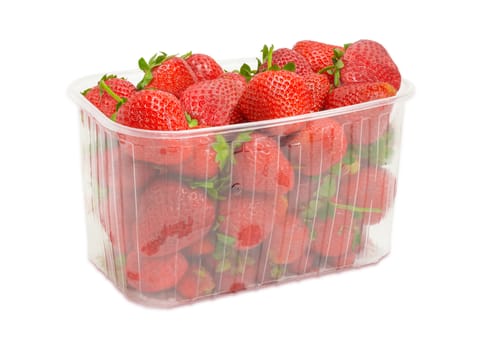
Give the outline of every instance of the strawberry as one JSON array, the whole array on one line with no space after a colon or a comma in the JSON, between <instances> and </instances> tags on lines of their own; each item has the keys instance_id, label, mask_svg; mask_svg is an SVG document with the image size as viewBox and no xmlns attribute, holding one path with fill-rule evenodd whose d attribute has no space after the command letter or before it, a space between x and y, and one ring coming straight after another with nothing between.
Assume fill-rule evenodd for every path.
<instances>
[{"instance_id":1,"label":"strawberry","mask_svg":"<svg viewBox=\"0 0 489 350\"><path fill-rule=\"evenodd\" d=\"M221 66L211 57L205 54L198 54L192 54L186 58L187 63L189 64L195 74L198 81L207 80L211 80L221 76L224 72Z\"/></svg>"},{"instance_id":2,"label":"strawberry","mask_svg":"<svg viewBox=\"0 0 489 350\"><path fill-rule=\"evenodd\" d=\"M290 163L282 152L279 146L272 138L256 132L251 134L251 138L248 142L244 142L241 147L235 150L231 183L236 184L243 191L284 194L291 190L294 185L294 172Z\"/></svg>"},{"instance_id":3,"label":"strawberry","mask_svg":"<svg viewBox=\"0 0 489 350\"><path fill-rule=\"evenodd\" d=\"M353 245L356 236L360 231L360 226L351 211L336 208L332 210L332 215L326 218L326 220L318 219L315 221L312 229L312 234L314 238L311 245L311 250L323 256L339 256L353 251Z\"/></svg>"},{"instance_id":4,"label":"strawberry","mask_svg":"<svg viewBox=\"0 0 489 350\"><path fill-rule=\"evenodd\" d=\"M317 73L323 69L333 64L334 50L337 49L342 49L341 47L336 45L332 45L320 42L308 40L298 41L293 47L293 50L297 52L303 56L308 62L312 70Z\"/></svg>"},{"instance_id":5,"label":"strawberry","mask_svg":"<svg viewBox=\"0 0 489 350\"><path fill-rule=\"evenodd\" d=\"M123 78L119 78L114 75L104 75L100 80L97 85L87 90L83 93L85 97L103 113L108 117L112 118L116 112L118 108L123 103L136 91L136 87L130 82Z\"/></svg>"},{"instance_id":6,"label":"strawberry","mask_svg":"<svg viewBox=\"0 0 489 350\"><path fill-rule=\"evenodd\" d=\"M218 78L225 79L236 80L240 81L245 84L247 84L247 81L245 77L239 73L237 72L225 72Z\"/></svg>"},{"instance_id":7,"label":"strawberry","mask_svg":"<svg viewBox=\"0 0 489 350\"><path fill-rule=\"evenodd\" d=\"M344 66L341 71L341 82L345 84L363 82L386 82L393 86L395 90L399 90L401 83L401 75L396 65L385 48L380 43L370 40L360 40L348 46L342 59Z\"/></svg>"},{"instance_id":8,"label":"strawberry","mask_svg":"<svg viewBox=\"0 0 489 350\"><path fill-rule=\"evenodd\" d=\"M327 265L335 268L338 269L349 267L351 267L355 264L356 257L355 253L350 252L339 256L331 256L327 258Z\"/></svg>"},{"instance_id":9,"label":"strawberry","mask_svg":"<svg viewBox=\"0 0 489 350\"><path fill-rule=\"evenodd\" d=\"M241 81L232 79L224 79L219 78L212 80L204 80L190 86L182 93L181 98L182 107L193 118L197 120L200 126L216 126L232 124L242 121L242 119L237 108L238 102L245 88L245 84Z\"/></svg>"},{"instance_id":10,"label":"strawberry","mask_svg":"<svg viewBox=\"0 0 489 350\"><path fill-rule=\"evenodd\" d=\"M166 178L151 183L145 190L139 200L137 208L137 218L133 232L138 234L136 244L143 255L148 256L160 256L170 254L198 242L209 232L213 225L215 217L216 207L215 203L211 200L199 189L192 189L185 184Z\"/></svg>"},{"instance_id":11,"label":"strawberry","mask_svg":"<svg viewBox=\"0 0 489 350\"><path fill-rule=\"evenodd\" d=\"M183 298L191 300L196 298L205 296L211 294L214 290L216 285L212 276L204 267L196 264L191 264L186 273L178 283L176 287L177 291Z\"/></svg>"},{"instance_id":12,"label":"strawberry","mask_svg":"<svg viewBox=\"0 0 489 350\"><path fill-rule=\"evenodd\" d=\"M188 262L182 254L176 253L163 257L150 258L142 256L136 252L131 252L126 259L126 268L127 284L133 288L144 293L155 293L175 287L185 274L188 268Z\"/></svg>"},{"instance_id":13,"label":"strawberry","mask_svg":"<svg viewBox=\"0 0 489 350\"><path fill-rule=\"evenodd\" d=\"M157 89L172 93L179 98L182 92L189 86L197 82L197 78L191 67L183 57L169 56L162 52L160 55L154 55L147 63L142 57L139 61L139 67L144 72L144 76L137 86L138 89Z\"/></svg>"},{"instance_id":14,"label":"strawberry","mask_svg":"<svg viewBox=\"0 0 489 350\"><path fill-rule=\"evenodd\" d=\"M359 172L342 177L339 190L336 206L362 215L362 223L367 224L375 224L381 221L386 212L393 203L396 189L396 178L388 170L378 167L369 167L367 168L361 168Z\"/></svg>"},{"instance_id":15,"label":"strawberry","mask_svg":"<svg viewBox=\"0 0 489 350\"><path fill-rule=\"evenodd\" d=\"M313 72L303 76L307 86L311 92L313 101L312 111L315 112L324 110L326 107L326 100L331 87L331 85L328 76L322 74L318 74Z\"/></svg>"},{"instance_id":16,"label":"strawberry","mask_svg":"<svg viewBox=\"0 0 489 350\"><path fill-rule=\"evenodd\" d=\"M199 241L187 247L185 250L186 255L190 257L199 257L211 254L214 252L215 248L215 237L209 237L209 235L207 235L204 237Z\"/></svg>"},{"instance_id":17,"label":"strawberry","mask_svg":"<svg viewBox=\"0 0 489 350\"><path fill-rule=\"evenodd\" d=\"M303 255L306 247L309 241L309 229L304 223L302 219L289 213L282 222L279 222L274 228L270 243L269 252L271 261L275 264L288 264L298 261Z\"/></svg>"},{"instance_id":18,"label":"strawberry","mask_svg":"<svg viewBox=\"0 0 489 350\"><path fill-rule=\"evenodd\" d=\"M270 65L281 69L292 63L294 68L293 71L297 73L298 75L305 76L313 72L308 61L299 53L291 49L285 48L281 48L273 51L273 44L269 49L266 45L262 51L264 56L263 59L264 62L258 67L258 72L263 72L269 69Z\"/></svg>"},{"instance_id":19,"label":"strawberry","mask_svg":"<svg viewBox=\"0 0 489 350\"><path fill-rule=\"evenodd\" d=\"M312 273L317 273L319 270L319 256L315 254L311 251L312 252L305 252L299 259L292 263L287 266L287 273L294 275L300 275Z\"/></svg>"},{"instance_id":20,"label":"strawberry","mask_svg":"<svg viewBox=\"0 0 489 350\"><path fill-rule=\"evenodd\" d=\"M377 140L387 130L389 123L389 115L392 107L391 104L363 110L339 116L337 120L344 126L344 130L350 143L355 145L362 144L369 144ZM388 83L382 82L367 83L369 82L342 85L332 90L327 97L327 108L329 109L353 105L378 99L391 97L396 95L397 91L393 86Z\"/></svg>"},{"instance_id":21,"label":"strawberry","mask_svg":"<svg viewBox=\"0 0 489 350\"><path fill-rule=\"evenodd\" d=\"M282 70L275 71L271 70L256 74L250 81L244 91L238 104L239 109L245 118L249 121L259 121L306 114L312 111L313 107L312 95L303 78L297 74L293 72ZM281 128L276 128L275 132L280 132L285 134L289 134L300 129L300 124L289 124Z\"/></svg>"},{"instance_id":22,"label":"strawberry","mask_svg":"<svg viewBox=\"0 0 489 350\"><path fill-rule=\"evenodd\" d=\"M273 227L283 221L287 208L286 198L256 193L252 195L251 194L241 193L242 194L232 195L220 203L218 213L219 222L218 231L228 238L232 247L239 250L253 248L263 242L272 232Z\"/></svg>"},{"instance_id":23,"label":"strawberry","mask_svg":"<svg viewBox=\"0 0 489 350\"><path fill-rule=\"evenodd\" d=\"M332 118L323 118L309 122L304 129L293 135L289 142L289 156L291 163L298 167L300 172L305 175L316 176L329 170L331 166L339 162L345 154L347 149L347 141L341 125Z\"/></svg>"}]
</instances>

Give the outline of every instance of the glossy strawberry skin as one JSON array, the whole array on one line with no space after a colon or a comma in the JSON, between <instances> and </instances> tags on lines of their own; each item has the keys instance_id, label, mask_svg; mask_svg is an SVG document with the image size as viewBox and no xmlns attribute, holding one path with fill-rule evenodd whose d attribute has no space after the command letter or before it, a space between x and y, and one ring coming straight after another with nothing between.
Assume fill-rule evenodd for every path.
<instances>
[{"instance_id":1,"label":"glossy strawberry skin","mask_svg":"<svg viewBox=\"0 0 489 350\"><path fill-rule=\"evenodd\" d=\"M281 48L276 50L272 52L272 65L276 65L281 68L290 63L295 63L295 71L298 75L305 76L313 72L308 61L299 53L291 49L285 48ZM264 62L258 69L259 73L267 70L267 62Z\"/></svg>"},{"instance_id":2,"label":"glossy strawberry skin","mask_svg":"<svg viewBox=\"0 0 489 350\"><path fill-rule=\"evenodd\" d=\"M380 43L370 40L360 40L348 46L342 59L344 66L341 71L341 82L345 84L363 82L386 82L393 86L398 91L401 84L401 76L398 68L387 51Z\"/></svg>"},{"instance_id":3,"label":"glossy strawberry skin","mask_svg":"<svg viewBox=\"0 0 489 350\"><path fill-rule=\"evenodd\" d=\"M341 115L336 118L343 126L348 140L351 144L369 144L375 141L386 132L388 127L390 118L391 104L390 104ZM378 99L391 97L396 95L397 91L390 83L380 82L374 83L359 83L342 85L332 90L327 97L327 108L330 109L353 105Z\"/></svg>"},{"instance_id":4,"label":"glossy strawberry skin","mask_svg":"<svg viewBox=\"0 0 489 350\"><path fill-rule=\"evenodd\" d=\"M376 167L368 167L366 168L361 168L359 172L354 174L349 174L341 179L337 200L338 204L361 208L362 220L362 224L375 224L381 221L394 201L396 189L396 179L392 173L384 168Z\"/></svg>"},{"instance_id":5,"label":"glossy strawberry skin","mask_svg":"<svg viewBox=\"0 0 489 350\"><path fill-rule=\"evenodd\" d=\"M152 79L146 87L148 89L156 89L165 91L171 93L179 98L182 92L188 87L198 81L197 77L191 67L183 58L177 57L172 57L167 59L152 69Z\"/></svg>"},{"instance_id":6,"label":"glossy strawberry skin","mask_svg":"<svg viewBox=\"0 0 489 350\"><path fill-rule=\"evenodd\" d=\"M330 81L327 75L312 72L304 76L305 81L307 86L311 92L313 102L312 111L316 112L324 110L326 107L327 97L331 86Z\"/></svg>"},{"instance_id":7,"label":"glossy strawberry skin","mask_svg":"<svg viewBox=\"0 0 489 350\"><path fill-rule=\"evenodd\" d=\"M295 179L293 168L289 161L282 152L279 146L274 139L260 133L254 132L251 136L251 140L244 143L240 148L235 150L232 177L232 183L238 184L241 190L250 192L271 193L285 194L293 188Z\"/></svg>"},{"instance_id":8,"label":"glossy strawberry skin","mask_svg":"<svg viewBox=\"0 0 489 350\"><path fill-rule=\"evenodd\" d=\"M269 237L274 226L283 221L287 208L287 203L285 199L281 197L276 198L273 196L256 193L254 195L243 193L228 198L219 204L218 217L222 220L218 227L220 232L235 239L234 248L239 250L252 248L262 243L265 239Z\"/></svg>"},{"instance_id":9,"label":"glossy strawberry skin","mask_svg":"<svg viewBox=\"0 0 489 350\"><path fill-rule=\"evenodd\" d=\"M299 53L307 60L310 65L312 70L317 73L321 70L328 66L332 65L332 59L334 55L334 49L342 49L342 47L338 46L310 40L305 40L297 42L294 46L293 50Z\"/></svg>"},{"instance_id":10,"label":"glossy strawberry skin","mask_svg":"<svg viewBox=\"0 0 489 350\"><path fill-rule=\"evenodd\" d=\"M210 56L205 54L198 53L192 54L186 59L186 61L192 69L198 81L215 79L222 75L224 71L220 65Z\"/></svg>"},{"instance_id":11,"label":"glossy strawberry skin","mask_svg":"<svg viewBox=\"0 0 489 350\"><path fill-rule=\"evenodd\" d=\"M305 114L311 112L313 107L313 102L311 92L308 88L303 78L297 74L289 71L280 70L278 71L267 71L259 73L252 78L248 84L242 95L238 105L241 112L248 121L257 121L274 119ZM281 132L289 134L300 129L301 125L297 123L284 126Z\"/></svg>"},{"instance_id":12,"label":"glossy strawberry skin","mask_svg":"<svg viewBox=\"0 0 489 350\"><path fill-rule=\"evenodd\" d=\"M93 104L103 113L110 118L117 110L118 101L111 96L98 85L96 85L84 94L87 99ZM105 83L112 91L114 93L121 98L128 98L136 91L136 87L130 82L124 79L115 77L111 77L107 79L103 79Z\"/></svg>"},{"instance_id":13,"label":"glossy strawberry skin","mask_svg":"<svg viewBox=\"0 0 489 350\"><path fill-rule=\"evenodd\" d=\"M175 287L185 274L188 268L188 263L185 257L181 253L176 253L163 257L149 258L141 255L135 252L131 252L126 259L126 273L128 285L137 290L144 293L154 293L170 289Z\"/></svg>"},{"instance_id":14,"label":"glossy strawberry skin","mask_svg":"<svg viewBox=\"0 0 489 350\"><path fill-rule=\"evenodd\" d=\"M183 92L181 96L181 101L183 109L198 121L199 126L218 126L232 124L241 121L241 116L237 107L240 98L246 86L242 81L233 79L224 79L218 78L213 80L204 80L192 85Z\"/></svg>"},{"instance_id":15,"label":"glossy strawberry skin","mask_svg":"<svg viewBox=\"0 0 489 350\"><path fill-rule=\"evenodd\" d=\"M178 283L176 287L179 294L185 299L191 300L196 298L201 297L208 295L214 291L216 285L214 281L213 277L205 267L199 265L194 263L189 266L186 273Z\"/></svg>"},{"instance_id":16,"label":"glossy strawberry skin","mask_svg":"<svg viewBox=\"0 0 489 350\"><path fill-rule=\"evenodd\" d=\"M345 154L347 149L347 139L340 124L331 118L324 118L309 122L304 129L300 131L291 138L289 142L289 158L294 166L298 168L303 175L314 176L327 172L331 167L340 161Z\"/></svg>"},{"instance_id":17,"label":"glossy strawberry skin","mask_svg":"<svg viewBox=\"0 0 489 350\"><path fill-rule=\"evenodd\" d=\"M143 256L161 256L171 254L195 243L202 239L210 230L213 225L216 213L216 203L211 200L199 189L192 189L186 185L170 178L165 178L151 183L145 190L138 201L137 212L138 217L135 223L133 231L137 236L136 245Z\"/></svg>"}]
</instances>

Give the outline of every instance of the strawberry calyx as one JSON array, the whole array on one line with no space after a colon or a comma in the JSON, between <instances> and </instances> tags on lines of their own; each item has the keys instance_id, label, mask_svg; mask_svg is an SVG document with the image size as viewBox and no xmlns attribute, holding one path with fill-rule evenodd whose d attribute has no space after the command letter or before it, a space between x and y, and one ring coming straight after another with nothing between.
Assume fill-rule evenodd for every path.
<instances>
[{"instance_id":1,"label":"strawberry calyx","mask_svg":"<svg viewBox=\"0 0 489 350\"><path fill-rule=\"evenodd\" d=\"M318 73L323 74L321 73L326 73L333 76L333 87L339 87L341 83L340 81L341 75L340 73L342 68L344 67L344 62L341 60L346 50L351 44L345 44L343 48L344 49L336 48L332 51L334 52L332 59L333 64L325 67L321 69Z\"/></svg>"},{"instance_id":2,"label":"strawberry calyx","mask_svg":"<svg viewBox=\"0 0 489 350\"><path fill-rule=\"evenodd\" d=\"M242 65L239 71L240 74L245 77L247 81L250 81L253 76L259 72L268 71L275 71L284 70L288 71L295 72L296 66L294 62L289 62L282 67L276 64L273 64L273 58L274 46L273 44L269 47L265 44L261 50L262 54L262 58L256 58L257 62L257 68L253 69L246 63ZM263 67L265 64L265 70Z\"/></svg>"},{"instance_id":3,"label":"strawberry calyx","mask_svg":"<svg viewBox=\"0 0 489 350\"><path fill-rule=\"evenodd\" d=\"M156 67L160 65L165 61L176 56L174 55L168 55L164 52L161 52L154 55L147 61L142 57L139 59L138 64L139 68L145 73L141 81L137 85L137 89L139 90L143 89L150 83L153 78L152 70Z\"/></svg>"},{"instance_id":4,"label":"strawberry calyx","mask_svg":"<svg viewBox=\"0 0 489 350\"><path fill-rule=\"evenodd\" d=\"M188 124L189 128L194 128L199 126L198 124L198 120L193 118L192 117L188 112L184 112L185 118Z\"/></svg>"},{"instance_id":5,"label":"strawberry calyx","mask_svg":"<svg viewBox=\"0 0 489 350\"><path fill-rule=\"evenodd\" d=\"M117 113L117 112L122 105L123 104L127 101L127 98L123 97L121 97L114 92L106 83L106 80L114 78L118 78L117 77L116 75L104 75L100 80L98 83L99 88L101 96L102 95L104 91L105 92L114 99L117 103L116 108L116 112L114 112L110 118L111 120L116 121Z\"/></svg>"}]
</instances>

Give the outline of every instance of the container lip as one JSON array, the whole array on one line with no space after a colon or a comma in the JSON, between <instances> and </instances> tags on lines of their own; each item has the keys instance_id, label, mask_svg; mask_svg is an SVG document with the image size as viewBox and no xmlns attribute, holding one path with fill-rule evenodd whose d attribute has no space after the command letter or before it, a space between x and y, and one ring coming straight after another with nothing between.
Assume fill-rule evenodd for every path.
<instances>
[{"instance_id":1,"label":"container lip","mask_svg":"<svg viewBox=\"0 0 489 350\"><path fill-rule=\"evenodd\" d=\"M100 79L103 74L97 74L88 76L75 80L68 88L68 95L75 102L79 108L88 112L99 123L105 128L113 132L135 137L148 138L160 138L164 139L173 138L188 138L213 134L222 134L251 131L259 129L265 129L324 118L329 118L373 108L388 105L407 100L413 96L415 91L414 85L408 79L402 79L402 83L398 92L395 96L366 102L350 106L341 107L333 109L276 119L228 125L176 131L169 131L147 130L134 128L123 125L116 122L107 117L84 97L81 92ZM135 77L140 71L124 71L114 73L119 76L130 77ZM223 61L224 65L228 63L237 61Z\"/></svg>"}]
</instances>

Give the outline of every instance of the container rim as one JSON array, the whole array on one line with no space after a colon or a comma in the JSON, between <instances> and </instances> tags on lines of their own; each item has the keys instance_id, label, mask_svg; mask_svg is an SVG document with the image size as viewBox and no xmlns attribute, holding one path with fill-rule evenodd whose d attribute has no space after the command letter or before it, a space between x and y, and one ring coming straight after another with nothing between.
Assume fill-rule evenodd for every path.
<instances>
[{"instance_id":1,"label":"container rim","mask_svg":"<svg viewBox=\"0 0 489 350\"><path fill-rule=\"evenodd\" d=\"M94 86L103 74L95 74L80 78L71 83L68 88L68 95L77 105L81 109L86 111L99 123L105 128L113 132L130 136L145 138L159 138L163 139L172 138L189 138L208 135L217 133L222 134L251 131L259 129L265 129L324 118L329 118L373 108L397 103L407 100L413 96L415 91L414 85L408 79L402 79L401 87L395 96L366 102L354 105L294 116L254 122L250 122L221 126L217 126L194 129L174 131L167 131L147 130L134 128L120 124L107 117L83 96L81 92L89 87ZM131 81L138 78L142 73L136 70L132 70L112 73L125 77ZM235 60L226 60L219 62L225 67L237 62L244 63L249 59L239 61Z\"/></svg>"}]
</instances>

